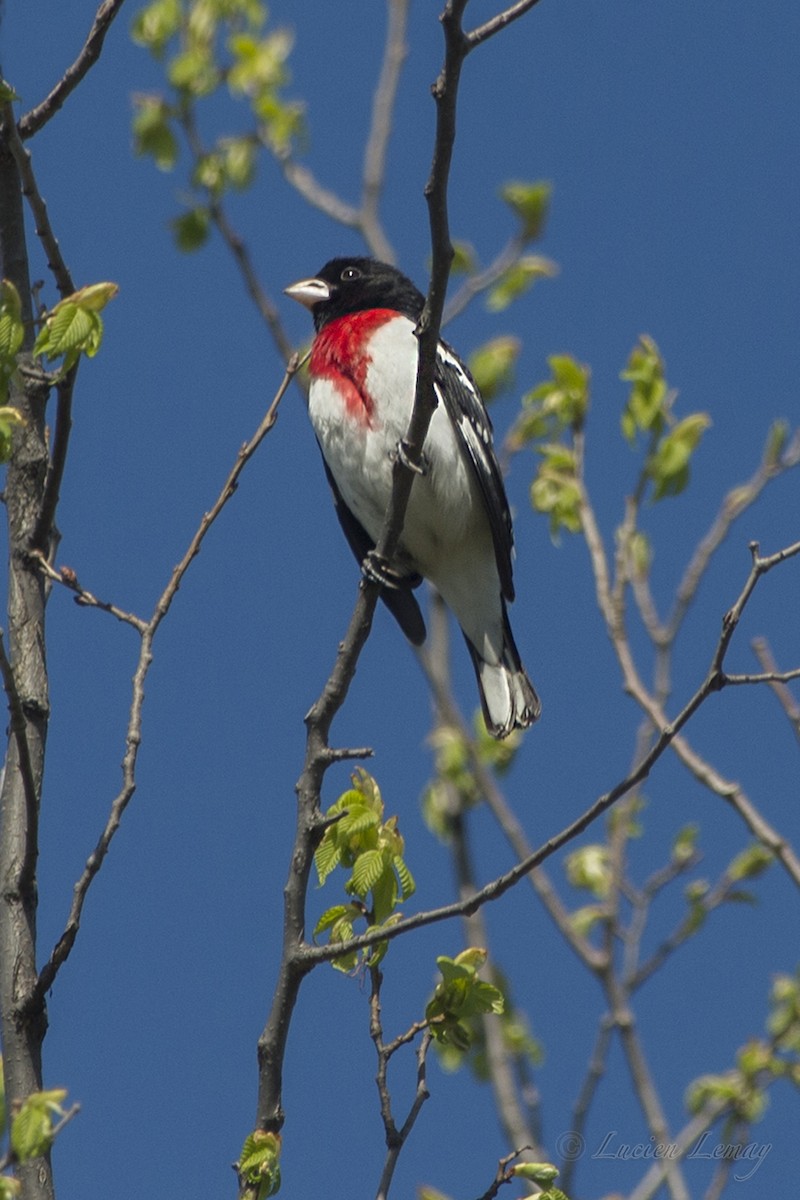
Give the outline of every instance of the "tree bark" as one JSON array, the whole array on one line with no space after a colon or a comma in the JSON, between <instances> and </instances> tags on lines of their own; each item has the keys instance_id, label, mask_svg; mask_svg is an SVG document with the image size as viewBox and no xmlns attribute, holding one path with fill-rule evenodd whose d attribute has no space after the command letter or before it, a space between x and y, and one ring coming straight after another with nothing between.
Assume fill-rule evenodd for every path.
<instances>
[{"instance_id":1,"label":"tree bark","mask_svg":"<svg viewBox=\"0 0 800 1200\"><path fill-rule=\"evenodd\" d=\"M48 1021L43 996L36 1000L36 938L38 827L49 705L45 645L45 580L26 551L41 507L48 460L44 418L49 386L43 375L34 368L30 354L34 333L20 179L7 139L10 106L6 105L0 130L0 252L3 275L14 283L21 297L26 336L17 377L12 385L10 400L27 422L16 434L13 454L8 466L5 498L7 511L9 552L6 692L11 715L0 799L0 1006L6 1094L9 1107L42 1087L41 1052ZM39 1158L18 1166L23 1200L51 1200L54 1195L49 1159Z\"/></svg>"}]
</instances>

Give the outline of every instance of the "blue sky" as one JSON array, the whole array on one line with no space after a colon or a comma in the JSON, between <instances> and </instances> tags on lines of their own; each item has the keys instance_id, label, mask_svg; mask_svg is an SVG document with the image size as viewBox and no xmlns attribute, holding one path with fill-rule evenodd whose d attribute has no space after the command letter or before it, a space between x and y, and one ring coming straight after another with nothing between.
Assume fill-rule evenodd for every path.
<instances>
[{"instance_id":1,"label":"blue sky","mask_svg":"<svg viewBox=\"0 0 800 1200\"><path fill-rule=\"evenodd\" d=\"M475 304L447 332L463 352L506 330L524 339L515 387L492 410L500 438L553 352L570 352L593 369L586 477L609 543L637 466L619 434L620 372L640 332L659 342L681 414L703 409L714 421L696 458L691 490L642 514L656 549L652 588L663 608L727 489L751 476L774 417L798 425L800 13L786 1L542 1L525 19L471 56L464 70L450 198L451 228L487 262L514 227L497 189L508 178L552 180L553 211L540 247L561 269L504 315ZM66 1085L83 1110L59 1141L54 1169L63 1196L160 1197L231 1195L231 1164L254 1117L256 1048L274 977L306 711L325 681L354 603L358 574L338 529L300 397L289 393L278 423L204 547L159 635L148 689L137 795L88 902L79 941L51 996L45 1082ZM146 616L280 380L280 363L219 242L188 258L175 252L167 226L185 189L185 167L165 176L131 154L131 95L160 87L157 67L128 38L133 2L110 32L101 62L30 149L63 253L79 285L109 278L119 284L100 357L81 368L69 473L62 492L60 556L96 594ZM568 536L556 547L526 500L534 462L515 459L507 486L517 515L516 638L546 707L505 786L534 843L553 835L628 771L638 723L595 608L584 543ZM63 928L72 888L117 791L136 642L133 632L55 592L48 611L53 700L40 871L42 957ZM738 1045L761 1032L772 973L795 969L796 888L775 868L756 885L760 904L726 909L641 994L638 1018L671 1125L680 1128L687 1081L728 1067ZM287 1058L284 1194L343 1196L376 1188L382 1157L364 989L326 969L305 984ZM369 744L389 811L399 813L422 908L452 896L449 859L423 827L417 800L430 772L428 694L414 659L388 616L381 611L333 737L338 744ZM273 2L271 20L295 29L291 93L307 101L307 161L325 185L354 200L386 17L381 3ZM493 943L543 1044L544 1138L551 1149L568 1126L603 1000L522 887L487 913ZM691 728L692 743L746 791L785 836L798 842L796 743L772 696L741 689L712 699ZM423 286L430 243L422 188L430 166L434 113L429 90L443 57L436 5L415 4L382 216L401 265ZM400 1162L395 1195L426 1182L460 1199L484 1192L505 1149L487 1095L431 1067L431 1099ZM798 539L798 476L780 478L742 520L712 566L676 651L672 715L701 681L726 611L746 579L751 538L769 552ZM265 161L253 190L230 208L270 293L362 244L303 203ZM645 835L631 849L640 880L664 860L671 837L690 820L702 826L703 874L713 879L747 839L738 818L666 759L646 785ZM3 68L27 108L39 101L79 50L95 5L31 0L4 10ZM592 1157L610 1130L628 1144L648 1141L618 1053L602 1084L575 1190L582 1198L628 1192L642 1175L638 1164ZM763 582L736 637L730 666L753 670L749 639L765 633L784 668L800 664L797 559ZM452 924L395 945L386 965L386 1026L398 1032L420 1013L432 985L434 956L461 948L461 929ZM799 1171L796 1095L781 1087L753 1137L772 1147L754 1179L730 1185L737 1199L777 1189ZM507 868L510 855L484 814L476 814L474 841L482 880ZM467 713L476 703L468 658L454 638L456 694ZM284 326L297 343L309 337L307 313L280 297ZM683 909L679 891L657 912L649 946L670 929ZM709 1164L698 1159L686 1171L695 1195L708 1184ZM410 1093L412 1060L394 1064L399 1095ZM345 768L329 773L326 804L347 784ZM479 24L496 6L472 2L469 23ZM327 892L310 897L312 915L336 898Z\"/></svg>"}]
</instances>

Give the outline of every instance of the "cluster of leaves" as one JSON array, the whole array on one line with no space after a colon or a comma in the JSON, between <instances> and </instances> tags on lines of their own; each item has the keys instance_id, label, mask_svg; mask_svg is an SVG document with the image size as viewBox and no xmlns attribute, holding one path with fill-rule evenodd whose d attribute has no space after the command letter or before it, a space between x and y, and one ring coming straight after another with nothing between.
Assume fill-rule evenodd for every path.
<instances>
[{"instance_id":1,"label":"cluster of leaves","mask_svg":"<svg viewBox=\"0 0 800 1200\"><path fill-rule=\"evenodd\" d=\"M281 1184L280 1155L281 1149L281 1138L279 1134L270 1131L256 1130L247 1137L243 1146L237 1166L237 1170L240 1180L246 1185L248 1200L265 1200L278 1192Z\"/></svg>"},{"instance_id":2,"label":"cluster of leaves","mask_svg":"<svg viewBox=\"0 0 800 1200\"><path fill-rule=\"evenodd\" d=\"M99 350L103 334L101 311L118 290L114 283L98 283L83 288L56 304L44 317L40 331L33 348L33 355L47 358L58 365L53 378L54 382L74 367L81 355L93 358ZM14 407L7 404L10 384L18 367L18 355L23 345L25 335L20 297L13 283L5 278L0 283L0 462L7 462L11 454L13 431L25 422L23 417Z\"/></svg>"},{"instance_id":3,"label":"cluster of leaves","mask_svg":"<svg viewBox=\"0 0 800 1200\"><path fill-rule=\"evenodd\" d=\"M436 961L442 977L426 1007L425 1017L435 1041L462 1051L468 1050L471 1044L475 1018L488 1013L502 1014L504 1010L504 997L499 988L480 977L479 972L486 962L487 954L483 948L471 947L461 952L454 959L440 955Z\"/></svg>"},{"instance_id":4,"label":"cluster of leaves","mask_svg":"<svg viewBox=\"0 0 800 1200\"><path fill-rule=\"evenodd\" d=\"M518 227L509 248L501 255L495 268L489 268L484 275L473 247L463 242L455 242L451 272L452 276L483 277L478 290L484 293L486 309L491 312L504 312L511 304L529 291L539 279L555 277L558 271L557 264L540 255L528 253L527 246L541 237L547 220L552 189L547 181L530 182L512 181L501 187L500 196L517 218ZM501 334L484 343L469 358L469 368L485 401L490 404L500 393L513 386L515 366L521 350L521 341L512 335Z\"/></svg>"},{"instance_id":5,"label":"cluster of leaves","mask_svg":"<svg viewBox=\"0 0 800 1200\"><path fill-rule=\"evenodd\" d=\"M528 392L522 399L523 411L509 435L509 444L515 451L532 442L541 459L530 492L533 508L549 516L551 534L555 539L562 529L575 533L581 530L580 504L581 496L578 481L578 463L573 438L582 428L589 410L590 396L590 371L568 355L554 355L547 360L552 376Z\"/></svg>"},{"instance_id":6,"label":"cluster of leaves","mask_svg":"<svg viewBox=\"0 0 800 1200\"><path fill-rule=\"evenodd\" d=\"M51 360L62 360L57 375L62 376L76 364L81 354L91 358L96 355L101 345L103 333L102 309L118 292L118 285L108 282L85 286L58 303L47 313L33 349L34 355L46 357Z\"/></svg>"},{"instance_id":7,"label":"cluster of leaves","mask_svg":"<svg viewBox=\"0 0 800 1200\"><path fill-rule=\"evenodd\" d=\"M474 723L475 733L471 742L456 726L442 724L434 731L430 740L434 750L434 775L423 791L421 803L424 818L430 830L445 843L450 840L453 819L480 802L482 793L475 771L476 763L501 775L509 769L522 742L522 732L516 731L503 740L494 739L488 734L482 715L477 712Z\"/></svg>"},{"instance_id":8,"label":"cluster of leaves","mask_svg":"<svg viewBox=\"0 0 800 1200\"><path fill-rule=\"evenodd\" d=\"M513 1004L509 982L497 967L492 967L492 979L503 998L503 1008L498 1016L504 1051L521 1079L532 1069L541 1065L544 1058L542 1046L532 1033L525 1013ZM437 1041L435 1045L440 1064L445 1071L452 1072L468 1067L477 1081L484 1083L490 1081L490 1074L484 1022L476 1015L472 1017L462 1017L462 1024L467 1028L469 1045L465 1048L451 1042Z\"/></svg>"},{"instance_id":9,"label":"cluster of leaves","mask_svg":"<svg viewBox=\"0 0 800 1200\"><path fill-rule=\"evenodd\" d=\"M21 307L19 295L15 287L9 280L3 279L0 283L0 462L7 462L11 454L13 430L23 423L22 415L13 407L7 404L10 384L17 365L17 356L24 339L24 328L21 316Z\"/></svg>"},{"instance_id":10,"label":"cluster of leaves","mask_svg":"<svg viewBox=\"0 0 800 1200\"><path fill-rule=\"evenodd\" d=\"M398 829L396 816L383 821L384 807L377 781L360 767L352 776L352 786L326 812L325 819L329 824L315 854L315 863L320 885L324 884L331 872L340 866L352 872L345 884L346 893L355 898L348 903L333 906L322 914L314 931L315 937L327 932L330 943L345 942L354 936L356 921L363 920L369 929L387 927L398 919L397 906L415 892L414 880L403 858L404 843ZM333 959L333 966L348 973L361 964L368 967L377 965L386 953L387 943L379 941L361 957L356 950Z\"/></svg>"},{"instance_id":11,"label":"cluster of leaves","mask_svg":"<svg viewBox=\"0 0 800 1200\"><path fill-rule=\"evenodd\" d=\"M1 1167L16 1163L23 1163L47 1154L58 1131L58 1126L67 1116L62 1105L68 1093L63 1089L52 1089L31 1094L12 1114L9 1129L7 1130L8 1119L3 1084L2 1059L0 1059L0 1139L8 1132L8 1147L2 1159ZM0 1173L0 1200L11 1200L20 1194L21 1184L14 1176Z\"/></svg>"},{"instance_id":12,"label":"cluster of leaves","mask_svg":"<svg viewBox=\"0 0 800 1200\"><path fill-rule=\"evenodd\" d=\"M500 196L518 220L518 227L513 242L513 250L504 261L503 267L491 281L485 292L486 307L491 312L502 312L524 294L540 279L553 277L558 271L556 264L544 257L526 252L527 247L542 236L548 216L552 191L551 183L544 181L511 181L501 187ZM481 269L474 249L465 242L456 242L451 270L454 275L474 275Z\"/></svg>"},{"instance_id":13,"label":"cluster of leaves","mask_svg":"<svg viewBox=\"0 0 800 1200\"><path fill-rule=\"evenodd\" d=\"M582 529L579 468L576 437L582 430L588 414L590 397L590 369L567 355L556 355L547 360L552 376L529 391L522 399L522 412L507 440L512 451L531 444L541 459L531 486L531 501L534 509L549 516L551 534L555 539L562 530L575 534ZM620 378L631 385L621 419L622 434L634 450L643 435L647 446L637 492L640 498L649 493L654 501L680 494L689 482L691 460L711 419L705 413L697 412L676 420L673 411L676 393L668 387L659 348L651 338L643 334L632 351ZM649 564L647 547L640 533L639 566L645 571Z\"/></svg>"},{"instance_id":14,"label":"cluster of leaves","mask_svg":"<svg viewBox=\"0 0 800 1200\"><path fill-rule=\"evenodd\" d=\"M622 432L632 446L636 446L639 435L644 433L649 441L644 473L651 485L654 500L680 494L688 483L691 458L711 420L706 413L698 412L676 421L671 411L677 394L668 387L664 372L664 363L657 346L649 336L642 335L637 346L633 349L621 378L631 384L628 400L621 419Z\"/></svg>"},{"instance_id":15,"label":"cluster of leaves","mask_svg":"<svg viewBox=\"0 0 800 1200\"><path fill-rule=\"evenodd\" d=\"M226 191L246 189L253 180L259 148L266 148L280 158L288 154L303 128L303 105L285 98L284 90L289 81L288 62L294 40L288 29L267 29L268 8L257 0L153 0L138 15L133 26L133 39L159 60L166 60L165 71L171 90L168 96L153 93L136 96L133 126L135 152L151 157L161 170L173 170L178 160L181 135L188 137L194 161L192 183L201 195L172 223L178 247L184 250L196 249L205 241L210 225L208 201L219 199ZM247 132L234 135L220 134L208 149L198 146L196 103L213 95L224 87L232 98L248 101L253 124Z\"/></svg>"},{"instance_id":16,"label":"cluster of leaves","mask_svg":"<svg viewBox=\"0 0 800 1200\"><path fill-rule=\"evenodd\" d=\"M800 972L792 976L783 974L776 977L773 983L770 1001L771 1009L767 1024L767 1036L752 1039L738 1051L735 1068L718 1075L706 1075L694 1081L687 1092L687 1105L692 1113L698 1113L709 1106L724 1108L734 1121L750 1124L762 1118L768 1102L767 1089L775 1080L784 1079L800 1090Z\"/></svg>"},{"instance_id":17,"label":"cluster of leaves","mask_svg":"<svg viewBox=\"0 0 800 1200\"><path fill-rule=\"evenodd\" d=\"M608 837L605 842L589 843L571 852L565 859L565 874L570 886L592 896L592 902L577 908L570 915L571 925L579 935L585 936L612 916L607 904L619 881L612 842L624 821L624 838L638 837L642 831L637 817L645 802L636 795L609 815L607 825ZM741 884L757 877L773 863L773 856L760 842L753 842L733 858L714 885L699 875L685 884L683 894L687 909L679 925L681 942L698 931L713 910L726 903L755 903L755 896ZM669 861L644 885L644 892L650 901L672 881L681 877L699 861L698 826L691 824L681 828L673 840ZM622 891L630 895L636 885L626 880Z\"/></svg>"},{"instance_id":18,"label":"cluster of leaves","mask_svg":"<svg viewBox=\"0 0 800 1200\"><path fill-rule=\"evenodd\" d=\"M499 1172L493 1187L487 1194L492 1195L496 1194L499 1185L513 1182L517 1178L536 1188L535 1194L538 1200L568 1200L566 1194L554 1185L560 1171L551 1163L521 1161L507 1167L508 1159L501 1160ZM418 1192L418 1200L451 1200L448 1196L434 1188L424 1185ZM510 1157L517 1158L518 1153Z\"/></svg>"}]
</instances>

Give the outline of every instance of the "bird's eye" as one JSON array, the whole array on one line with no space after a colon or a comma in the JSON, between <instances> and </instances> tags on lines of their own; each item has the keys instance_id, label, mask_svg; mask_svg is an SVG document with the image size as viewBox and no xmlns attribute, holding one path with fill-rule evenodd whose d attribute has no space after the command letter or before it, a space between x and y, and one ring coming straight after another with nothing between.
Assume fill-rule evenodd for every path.
<instances>
[{"instance_id":1,"label":"bird's eye","mask_svg":"<svg viewBox=\"0 0 800 1200\"><path fill-rule=\"evenodd\" d=\"M353 266L348 266L342 270L340 277L342 281L352 281L361 277L361 271L357 268Z\"/></svg>"}]
</instances>

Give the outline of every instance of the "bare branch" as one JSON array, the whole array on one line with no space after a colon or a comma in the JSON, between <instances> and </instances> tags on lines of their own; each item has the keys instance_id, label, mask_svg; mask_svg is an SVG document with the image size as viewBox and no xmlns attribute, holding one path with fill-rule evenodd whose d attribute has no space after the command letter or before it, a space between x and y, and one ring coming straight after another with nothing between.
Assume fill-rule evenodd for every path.
<instances>
[{"instance_id":1,"label":"bare branch","mask_svg":"<svg viewBox=\"0 0 800 1200\"><path fill-rule=\"evenodd\" d=\"M293 348L283 328L277 308L262 285L255 270L246 244L231 224L221 202L216 200L211 203L209 210L211 218L232 255L242 277L247 292L268 329L281 358L284 363L289 363L293 352Z\"/></svg>"},{"instance_id":2,"label":"bare branch","mask_svg":"<svg viewBox=\"0 0 800 1200\"><path fill-rule=\"evenodd\" d=\"M793 728L798 741L800 741L800 706L789 689L784 686L785 680L781 678L775 661L770 648L765 638L758 638L753 641L752 648L765 673L774 677L770 681L773 691Z\"/></svg>"},{"instance_id":3,"label":"bare branch","mask_svg":"<svg viewBox=\"0 0 800 1200\"><path fill-rule=\"evenodd\" d=\"M480 759L474 739L456 704L446 679L435 665L429 649L424 647L417 651L418 660L425 674L445 723L458 731L468 755L472 774L482 798L493 815L500 829L519 860L528 859L534 852L522 825L509 805L491 773ZM600 970L605 962L603 954L595 949L588 940L575 930L556 890L544 870L540 868L528 876L531 885L560 933L582 962L593 972ZM443 602L435 595L432 604L433 614Z\"/></svg>"},{"instance_id":4,"label":"bare branch","mask_svg":"<svg viewBox=\"0 0 800 1200\"><path fill-rule=\"evenodd\" d=\"M618 659L626 691L634 698L660 733L653 747L659 746L666 734L676 754L700 782L732 805L754 836L773 852L796 885L800 888L800 860L788 841L770 825L737 784L725 779L678 734L692 714L712 692L720 690L727 684L723 664L731 640L747 604L761 578L777 566L800 553L800 541L765 557L761 557L757 543L751 543L752 567L741 592L731 609L724 615L721 633L705 680L675 722L668 721L661 705L645 686L636 667L625 628L621 602L616 603L613 597L605 548L591 503L579 472L578 483L581 494L581 519L594 574L598 606L605 620L608 634Z\"/></svg>"},{"instance_id":5,"label":"bare branch","mask_svg":"<svg viewBox=\"0 0 800 1200\"><path fill-rule=\"evenodd\" d=\"M714 554L726 538L733 524L756 500L769 482L800 463L800 430L798 430L778 461L771 460L766 453L750 480L731 489L725 497L718 513L709 529L698 545L688 565L677 590L675 605L666 624L666 638L673 640L695 596L700 583Z\"/></svg>"},{"instance_id":6,"label":"bare branch","mask_svg":"<svg viewBox=\"0 0 800 1200\"><path fill-rule=\"evenodd\" d=\"M150 620L146 623L109 605L100 602L80 588L76 579L72 585L58 572L52 571L39 555L39 564L48 576L76 591L81 601L102 608L135 627L141 636L140 651L133 679L131 704L126 735L126 746L122 764L123 784L113 802L105 827L74 888L72 903L65 928L39 975L32 1000L43 997L51 987L60 969L69 956L79 931L83 909L88 892L101 867L136 787L136 768L141 737L145 682L152 660L152 645L159 626L169 610L182 581L209 530L235 491L242 471L276 421L279 404L300 364L295 355L289 364L281 384L268 410L252 438L243 446L214 505L203 517L181 561L174 569L167 585L158 600Z\"/></svg>"},{"instance_id":7,"label":"bare branch","mask_svg":"<svg viewBox=\"0 0 800 1200\"><path fill-rule=\"evenodd\" d=\"M609 1013L604 1013L600 1019L596 1038L591 1054L586 1073L573 1108L570 1131L574 1136L574 1144L579 1147L585 1144L585 1130L591 1105L599 1085L606 1071L608 1055L614 1023ZM578 1155L565 1156L560 1181L561 1187L566 1194L570 1194L573 1177L578 1159Z\"/></svg>"},{"instance_id":8,"label":"bare branch","mask_svg":"<svg viewBox=\"0 0 800 1200\"><path fill-rule=\"evenodd\" d=\"M259 1040L259 1090L256 1119L259 1128L278 1130L284 1121L281 1096L283 1060L291 1017L303 976L316 962L303 938L305 893L314 847L319 836L321 786L328 763L328 740L331 723L346 698L361 651L368 637L380 589L374 581L363 580L344 641L323 691L306 716L307 740L304 767L297 785L297 827L290 874L285 890L283 948L278 981L267 1023ZM442 20L445 32L445 64L433 90L437 105L437 122L432 168L426 191L430 212L433 263L431 285L419 327L420 349L414 408L404 444L406 462L398 454L394 467L391 499L375 552L390 562L398 545L414 475L413 466L419 463L433 408L433 370L452 250L447 232L447 186L455 132L455 116L459 75L465 51L460 22L465 0L457 4L448 4Z\"/></svg>"},{"instance_id":9,"label":"bare branch","mask_svg":"<svg viewBox=\"0 0 800 1200\"><path fill-rule=\"evenodd\" d=\"M299 163L287 152L278 156L278 161L286 179L295 190L314 207L330 218L335 223L347 228L360 229L361 223L361 216L358 209L342 200L339 196L319 183L309 168Z\"/></svg>"},{"instance_id":10,"label":"bare branch","mask_svg":"<svg viewBox=\"0 0 800 1200\"><path fill-rule=\"evenodd\" d=\"M512 236L487 267L468 276L447 303L443 318L443 325L447 324L463 312L476 297L494 285L508 269L516 263L525 246L525 239L518 233Z\"/></svg>"},{"instance_id":11,"label":"bare branch","mask_svg":"<svg viewBox=\"0 0 800 1200\"><path fill-rule=\"evenodd\" d=\"M121 622L130 625L142 635L148 626L145 621L134 614L127 612L108 602L100 600L92 593L83 588L74 572L65 566L58 570L51 566L41 551L31 551L31 556L37 563L40 570L49 580L66 588L74 594L76 603L86 607L93 607L109 613Z\"/></svg>"},{"instance_id":12,"label":"bare branch","mask_svg":"<svg viewBox=\"0 0 800 1200\"><path fill-rule=\"evenodd\" d=\"M28 204L34 217L36 234L40 241L47 257L48 266L52 273L61 297L67 296L75 291L72 277L62 257L60 247L51 225L46 204L39 190L33 170L30 152L24 147L16 126L9 124L9 147L16 161L22 187L22 193Z\"/></svg>"},{"instance_id":13,"label":"bare branch","mask_svg":"<svg viewBox=\"0 0 800 1200\"><path fill-rule=\"evenodd\" d=\"M398 88L403 64L407 56L406 33L410 0L388 0L388 25L382 67L373 102L371 128L365 149L361 209L361 231L373 255L388 262L394 262L394 253L379 220L379 204L385 180L386 158Z\"/></svg>"},{"instance_id":14,"label":"bare branch","mask_svg":"<svg viewBox=\"0 0 800 1200\"><path fill-rule=\"evenodd\" d=\"M67 70L46 98L19 121L20 136L24 139L30 138L49 121L62 106L99 58L106 35L113 21L120 11L124 0L104 0L98 8L86 41L74 63Z\"/></svg>"},{"instance_id":15,"label":"bare branch","mask_svg":"<svg viewBox=\"0 0 800 1200\"><path fill-rule=\"evenodd\" d=\"M517 0L517 2L467 35L468 47L470 51L492 36L499 32L512 22L526 14L537 4L539 0Z\"/></svg>"}]
</instances>

